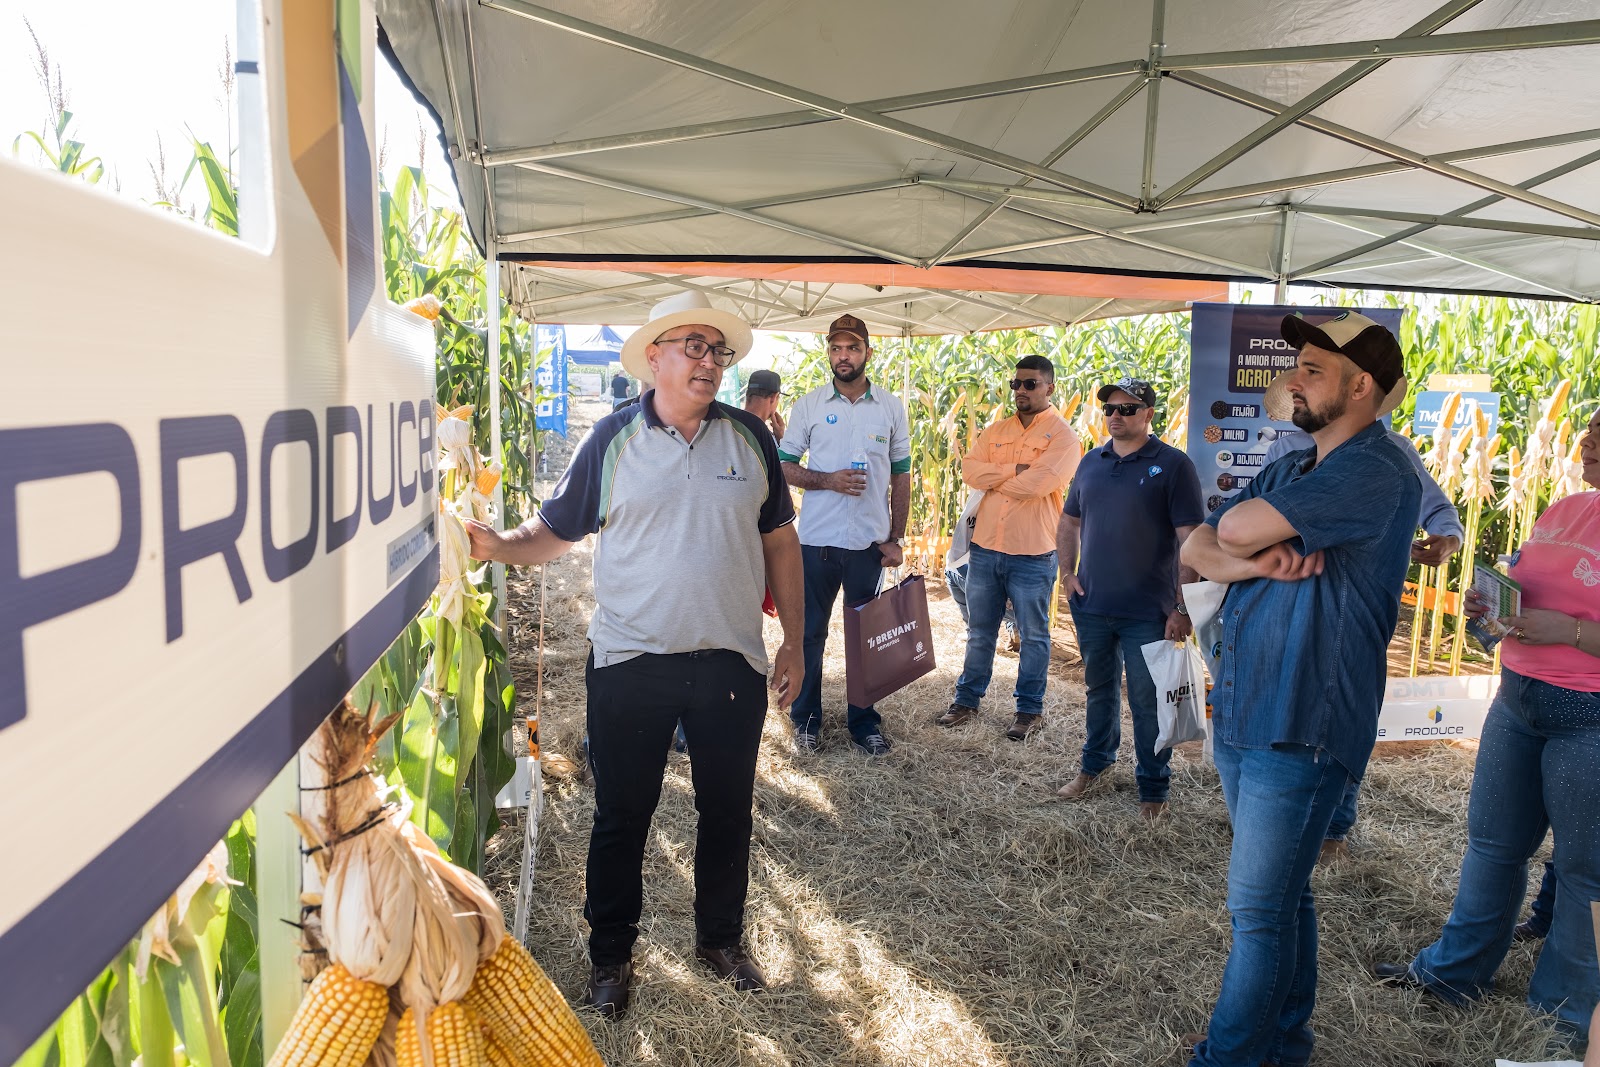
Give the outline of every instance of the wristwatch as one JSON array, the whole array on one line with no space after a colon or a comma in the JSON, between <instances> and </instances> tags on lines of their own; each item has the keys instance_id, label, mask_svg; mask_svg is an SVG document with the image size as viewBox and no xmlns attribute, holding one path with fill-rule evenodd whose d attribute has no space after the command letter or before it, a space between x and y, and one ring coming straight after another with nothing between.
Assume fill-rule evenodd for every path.
<instances>
[{"instance_id":1,"label":"wristwatch","mask_svg":"<svg viewBox=\"0 0 1600 1067\"><path fill-rule=\"evenodd\" d=\"M1183 616L1187 617L1189 613L1185 604L1180 602L1176 606L1176 611Z\"/></svg>"}]
</instances>

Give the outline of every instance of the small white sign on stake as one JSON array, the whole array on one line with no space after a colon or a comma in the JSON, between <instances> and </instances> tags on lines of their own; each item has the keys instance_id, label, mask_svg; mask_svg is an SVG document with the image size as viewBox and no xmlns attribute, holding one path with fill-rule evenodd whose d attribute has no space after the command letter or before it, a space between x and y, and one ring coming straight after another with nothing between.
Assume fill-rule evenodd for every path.
<instances>
[{"instance_id":1,"label":"small white sign on stake","mask_svg":"<svg viewBox=\"0 0 1600 1067\"><path fill-rule=\"evenodd\" d=\"M1377 741L1454 740L1478 739L1489 707L1498 689L1499 678L1491 675L1389 678L1379 719Z\"/></svg>"}]
</instances>

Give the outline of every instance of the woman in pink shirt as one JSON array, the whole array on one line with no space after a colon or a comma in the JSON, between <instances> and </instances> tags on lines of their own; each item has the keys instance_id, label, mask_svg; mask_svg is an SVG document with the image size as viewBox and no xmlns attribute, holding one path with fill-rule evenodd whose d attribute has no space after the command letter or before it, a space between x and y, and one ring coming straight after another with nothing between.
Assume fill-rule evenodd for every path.
<instances>
[{"instance_id":1,"label":"woman in pink shirt","mask_svg":"<svg viewBox=\"0 0 1600 1067\"><path fill-rule=\"evenodd\" d=\"M1600 992L1590 901L1600 900L1600 492L1587 491L1556 501L1541 515L1529 540L1516 553L1510 575L1522 586L1522 614L1502 621L1513 629L1502 647L1502 681L1483 728L1468 812L1468 842L1453 910L1438 940L1407 965L1380 963L1374 967L1379 980L1422 988L1442 999L1459 1005L1485 995L1509 947L1526 889L1528 861L1551 829L1558 886L1551 928L1529 986L1528 1001L1535 1010L1556 1015L1559 1027L1586 1037ZM1596 410L1580 443L1584 482L1600 490L1600 412Z\"/></svg>"}]
</instances>

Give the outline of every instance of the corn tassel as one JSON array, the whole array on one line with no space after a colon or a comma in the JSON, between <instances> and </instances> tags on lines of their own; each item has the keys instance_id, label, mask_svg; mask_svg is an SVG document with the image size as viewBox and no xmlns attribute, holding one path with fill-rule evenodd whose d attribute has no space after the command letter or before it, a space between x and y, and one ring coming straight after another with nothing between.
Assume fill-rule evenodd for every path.
<instances>
[{"instance_id":1,"label":"corn tassel","mask_svg":"<svg viewBox=\"0 0 1600 1067\"><path fill-rule=\"evenodd\" d=\"M382 986L355 978L342 965L334 964L322 971L311 983L271 1061L271 1067L357 1067L366 1061L384 1026L389 1009L388 991Z\"/></svg>"},{"instance_id":2,"label":"corn tassel","mask_svg":"<svg viewBox=\"0 0 1600 1067\"><path fill-rule=\"evenodd\" d=\"M396 1038L396 1067L487 1067L485 1038L476 1012L458 1000L438 1005L429 1013L424 1025L431 1061L424 1057L419 1027L414 1010L408 1007L399 1022Z\"/></svg>"},{"instance_id":3,"label":"corn tassel","mask_svg":"<svg viewBox=\"0 0 1600 1067\"><path fill-rule=\"evenodd\" d=\"M513 1059L527 1067L601 1067L602 1062L588 1034L553 983L517 940L506 936L491 958L480 965L464 999L489 1025Z\"/></svg>"}]
</instances>

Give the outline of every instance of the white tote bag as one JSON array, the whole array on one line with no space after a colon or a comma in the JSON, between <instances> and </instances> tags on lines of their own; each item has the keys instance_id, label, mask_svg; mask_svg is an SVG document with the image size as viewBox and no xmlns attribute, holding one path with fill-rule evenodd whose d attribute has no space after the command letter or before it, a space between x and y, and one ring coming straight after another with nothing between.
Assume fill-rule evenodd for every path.
<instances>
[{"instance_id":1,"label":"white tote bag","mask_svg":"<svg viewBox=\"0 0 1600 1067\"><path fill-rule=\"evenodd\" d=\"M1163 640L1143 645L1141 649L1156 687L1159 730L1154 750L1159 753L1176 744L1205 738L1205 669L1197 643L1192 636L1182 643Z\"/></svg>"}]
</instances>

